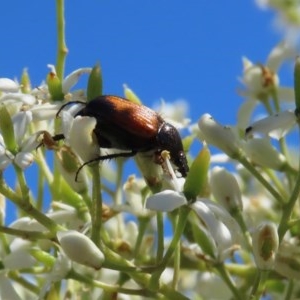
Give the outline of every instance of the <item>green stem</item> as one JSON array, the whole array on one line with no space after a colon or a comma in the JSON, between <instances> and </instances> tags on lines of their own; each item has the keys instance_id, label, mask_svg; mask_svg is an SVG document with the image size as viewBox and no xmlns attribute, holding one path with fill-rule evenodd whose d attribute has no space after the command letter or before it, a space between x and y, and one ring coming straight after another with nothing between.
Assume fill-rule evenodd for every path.
<instances>
[{"instance_id":1,"label":"green stem","mask_svg":"<svg viewBox=\"0 0 300 300\"><path fill-rule=\"evenodd\" d=\"M188 298L173 289L168 285L164 284L160 281L154 288L151 284L152 279L149 274L142 273L140 269L139 269L132 263L126 260L122 257L117 254L104 245L102 250L105 255L106 260L103 265L104 268L108 268L121 271L127 274L135 281L140 285L146 288L151 291L164 295L166 299L187 300Z\"/></svg>"},{"instance_id":2,"label":"green stem","mask_svg":"<svg viewBox=\"0 0 300 300\"><path fill-rule=\"evenodd\" d=\"M68 275L68 278L73 279L80 282L91 285L91 286L96 287L103 289L103 291L113 293L121 293L129 295L138 295L146 297L155 297L156 293L143 289L136 289L122 288L121 286L108 284L92 279L78 273L73 270L72 269Z\"/></svg>"},{"instance_id":3,"label":"green stem","mask_svg":"<svg viewBox=\"0 0 300 300\"><path fill-rule=\"evenodd\" d=\"M23 277L18 274L18 272L14 271L10 271L8 274L9 278L16 282L28 290L37 295L38 295L40 291L40 287L33 284L28 280L27 280Z\"/></svg>"},{"instance_id":4,"label":"green stem","mask_svg":"<svg viewBox=\"0 0 300 300\"><path fill-rule=\"evenodd\" d=\"M157 269L152 276L151 280L150 287L155 289L158 285L160 276L165 269L177 246L183 233L188 217L190 210L189 206L184 206L179 209L179 214L178 219L173 237L173 238L162 260Z\"/></svg>"},{"instance_id":5,"label":"green stem","mask_svg":"<svg viewBox=\"0 0 300 300\"><path fill-rule=\"evenodd\" d=\"M181 254L180 250L181 250L180 244L177 244L176 249L174 255L174 270L172 284L172 288L175 290L177 290L178 286L180 271L180 262Z\"/></svg>"},{"instance_id":6,"label":"green stem","mask_svg":"<svg viewBox=\"0 0 300 300\"><path fill-rule=\"evenodd\" d=\"M100 164L95 164L91 166L93 182L92 195L92 217L91 215L92 223L92 227L91 238L94 243L99 247L101 246L100 233L101 233L102 221L102 204L101 183L99 165Z\"/></svg>"},{"instance_id":7,"label":"green stem","mask_svg":"<svg viewBox=\"0 0 300 300\"><path fill-rule=\"evenodd\" d=\"M291 300L293 295L294 283L295 282L291 279L290 278L288 285L286 293L284 300Z\"/></svg>"},{"instance_id":8,"label":"green stem","mask_svg":"<svg viewBox=\"0 0 300 300\"><path fill-rule=\"evenodd\" d=\"M33 231L10 228L11 227L0 226L0 232L3 233L11 235L20 237L27 240L33 240L33 241L38 240L45 239L43 240L49 239L53 239L55 236L55 234L47 232Z\"/></svg>"},{"instance_id":9,"label":"green stem","mask_svg":"<svg viewBox=\"0 0 300 300\"><path fill-rule=\"evenodd\" d=\"M145 232L146 232L147 227L149 223L149 218L142 217L138 218L139 221L138 234L135 245L134 250L133 258L137 259L139 254L140 254L140 247L141 247Z\"/></svg>"},{"instance_id":10,"label":"green stem","mask_svg":"<svg viewBox=\"0 0 300 300\"><path fill-rule=\"evenodd\" d=\"M57 75L61 82L62 82L64 75L65 61L68 51L65 40L65 28L64 7L64 0L57 0L56 3L57 28L57 54L56 69Z\"/></svg>"},{"instance_id":11,"label":"green stem","mask_svg":"<svg viewBox=\"0 0 300 300\"><path fill-rule=\"evenodd\" d=\"M281 218L278 229L279 240L281 241L282 240L284 235L288 229L288 226L290 219L292 213L296 202L299 196L300 190L300 172L298 172L293 191L287 204L284 206ZM298 163L300 169L300 158Z\"/></svg>"},{"instance_id":12,"label":"green stem","mask_svg":"<svg viewBox=\"0 0 300 300\"><path fill-rule=\"evenodd\" d=\"M56 223L41 212L37 209L31 204L29 194L29 190L26 184L23 172L18 166L14 165L18 180L21 192L21 196L20 196L7 186L2 177L0 179L0 193L2 194L16 204L18 208L19 208L26 212L30 216L46 227L50 232L54 233L61 228Z\"/></svg>"},{"instance_id":13,"label":"green stem","mask_svg":"<svg viewBox=\"0 0 300 300\"><path fill-rule=\"evenodd\" d=\"M164 249L164 228L163 215L161 212L157 212L156 216L157 224L157 246L156 261L158 265L161 261L163 257Z\"/></svg>"},{"instance_id":14,"label":"green stem","mask_svg":"<svg viewBox=\"0 0 300 300\"><path fill-rule=\"evenodd\" d=\"M117 170L116 175L117 173L116 184L116 190L113 197L114 205L116 205L117 206L122 204L122 183L123 173L124 159L117 159L116 163L117 165ZM123 214L119 214L116 216L117 220L117 224L118 228L117 229L118 237L122 238L121 237L123 236L123 227L124 221Z\"/></svg>"},{"instance_id":15,"label":"green stem","mask_svg":"<svg viewBox=\"0 0 300 300\"><path fill-rule=\"evenodd\" d=\"M259 270L257 270L256 277L255 275L254 281L253 283L251 292L249 296L249 300L252 299L256 299L256 295L259 288L260 283L261 279L261 271Z\"/></svg>"},{"instance_id":16,"label":"green stem","mask_svg":"<svg viewBox=\"0 0 300 300\"><path fill-rule=\"evenodd\" d=\"M37 209L42 210L43 206L44 192L44 175L41 169L39 167L38 174L38 187L37 198L36 205Z\"/></svg>"},{"instance_id":17,"label":"green stem","mask_svg":"<svg viewBox=\"0 0 300 300\"><path fill-rule=\"evenodd\" d=\"M252 289L249 299L254 299L259 300L261 296L262 291L266 290L265 289L265 285L269 276L269 271L267 270L258 270Z\"/></svg>"},{"instance_id":18,"label":"green stem","mask_svg":"<svg viewBox=\"0 0 300 300\"><path fill-rule=\"evenodd\" d=\"M228 272L225 268L223 263L218 265L217 264L216 269L217 269L219 273L222 278L233 294L235 298L235 299L240 300L240 299L244 299L240 294L231 278L228 273Z\"/></svg>"}]
</instances>

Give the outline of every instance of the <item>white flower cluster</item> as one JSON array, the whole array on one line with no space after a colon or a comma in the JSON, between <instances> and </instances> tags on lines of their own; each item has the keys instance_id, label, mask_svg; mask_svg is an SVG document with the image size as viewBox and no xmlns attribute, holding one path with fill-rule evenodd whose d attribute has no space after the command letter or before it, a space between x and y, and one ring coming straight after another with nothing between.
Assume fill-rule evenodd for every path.
<instances>
[{"instance_id":1,"label":"white flower cluster","mask_svg":"<svg viewBox=\"0 0 300 300\"><path fill-rule=\"evenodd\" d=\"M187 178L177 177L166 150L161 153L161 165L153 163L153 153L142 153L135 158L145 179L132 175L123 184L122 179L124 160L118 160L113 168L106 164L101 165L101 182L95 180L97 173L78 172L81 163L99 156L100 150L93 134L97 119L88 117L74 116L81 106L73 105L59 111L63 103L72 100L86 101L85 91L71 91L81 75L93 71L89 68L78 69L65 78L61 83L62 99L51 101L50 84L46 83L35 89L27 88L25 93L24 85L6 78L0 78L0 164L1 178L0 193L27 213L8 226L4 226L5 202L2 198L0 213L2 222L0 252L2 269L0 273L0 299L50 298L51 293L64 297L99 298L142 299L146 296L156 298L194 299L200 296L208 299L259 298L262 293L278 296L279 292L274 286L265 284L269 279L282 287L288 287L287 280L293 280L293 296L300 290L299 279L299 211L294 207L300 191L299 169L290 158L294 154L285 140L285 136L299 121L292 101L295 97L294 89L280 85L279 67L285 59L296 56L294 49L283 42L272 50L265 64L254 64L245 58L242 80L244 87L239 94L246 99L240 107L237 126L222 126L210 114L204 114L197 123L190 126L191 131L184 143L187 149L194 139L199 138L205 145L195 159L189 153L190 170ZM47 183L51 197L51 207L47 213L42 213L44 187L40 184L37 198L19 174L18 185L14 191L5 181L4 170L11 164L22 171L34 161L36 155L41 177ZM187 106L179 101L175 106L162 103L163 115L178 128L186 128L190 122L185 116ZM56 153L53 174L43 154L35 150L41 142L41 134L46 146ZM58 127L65 139L64 143L58 144L53 136ZM267 116L256 121L256 107L264 107ZM173 237L164 237L164 224L173 225ZM125 95L137 102L139 98L125 85ZM210 160L209 145L217 147L223 154L213 155ZM56 77L55 69L51 66L50 76ZM57 281L63 281L58 290ZM279 140L277 146L272 138ZM60 119L56 122L58 110Z\"/></svg>"}]
</instances>

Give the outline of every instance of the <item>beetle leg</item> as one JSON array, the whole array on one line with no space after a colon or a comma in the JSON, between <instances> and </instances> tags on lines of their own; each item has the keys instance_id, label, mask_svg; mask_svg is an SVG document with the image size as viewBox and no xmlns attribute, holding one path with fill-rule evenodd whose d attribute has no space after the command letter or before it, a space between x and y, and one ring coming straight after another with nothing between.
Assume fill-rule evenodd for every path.
<instances>
[{"instance_id":1,"label":"beetle leg","mask_svg":"<svg viewBox=\"0 0 300 300\"><path fill-rule=\"evenodd\" d=\"M82 164L78 169L76 173L75 180L77 183L78 176L83 167L94 162L106 160L108 160L120 157L129 157L133 156L137 154L137 151L133 150L130 152L117 153L100 156L94 159L88 161Z\"/></svg>"}]
</instances>

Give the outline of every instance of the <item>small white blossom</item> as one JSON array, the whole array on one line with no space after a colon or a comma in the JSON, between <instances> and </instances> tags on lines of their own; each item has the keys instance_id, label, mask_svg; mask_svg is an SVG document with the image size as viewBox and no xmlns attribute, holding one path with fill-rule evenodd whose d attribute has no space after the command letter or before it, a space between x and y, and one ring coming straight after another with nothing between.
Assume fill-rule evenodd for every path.
<instances>
[{"instance_id":1,"label":"small white blossom","mask_svg":"<svg viewBox=\"0 0 300 300\"><path fill-rule=\"evenodd\" d=\"M286 101L290 102L294 101L295 97L294 89L288 87L280 86L279 82L279 78L277 74L278 70L283 62L288 58L294 58L296 55L296 49L287 42L282 42L277 45L270 53L265 64L253 64L248 58L243 58L243 76L241 81L246 88L239 93L246 98L246 101L240 106L238 114L238 121L237 128L244 129L249 124L252 114L259 101L266 101L273 96L275 92L279 101Z\"/></svg>"}]
</instances>

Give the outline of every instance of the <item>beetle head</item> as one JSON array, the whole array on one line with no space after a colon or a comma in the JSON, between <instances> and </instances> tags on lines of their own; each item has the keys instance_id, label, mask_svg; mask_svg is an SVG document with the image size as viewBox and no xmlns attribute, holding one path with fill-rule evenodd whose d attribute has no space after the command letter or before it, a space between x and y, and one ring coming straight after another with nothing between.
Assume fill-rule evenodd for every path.
<instances>
[{"instance_id":1,"label":"beetle head","mask_svg":"<svg viewBox=\"0 0 300 300\"><path fill-rule=\"evenodd\" d=\"M186 177L189 169L185 153L184 152L181 138L176 128L172 125L168 123L164 123L159 130L157 136L157 143L160 149L169 151L170 153L172 163L177 167L179 172L181 173L183 177Z\"/></svg>"}]
</instances>

